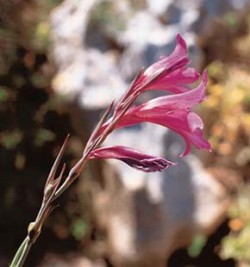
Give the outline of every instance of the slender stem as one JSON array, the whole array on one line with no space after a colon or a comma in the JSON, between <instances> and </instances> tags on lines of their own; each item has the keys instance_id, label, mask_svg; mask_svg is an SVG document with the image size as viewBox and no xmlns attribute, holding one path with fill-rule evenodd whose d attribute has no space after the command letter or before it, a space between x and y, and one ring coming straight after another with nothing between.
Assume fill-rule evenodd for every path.
<instances>
[{"instance_id":1,"label":"slender stem","mask_svg":"<svg viewBox=\"0 0 250 267\"><path fill-rule=\"evenodd\" d=\"M20 264L20 260L22 260L22 256L23 258L25 254L27 258L27 252L24 251L27 249L27 244L29 239L28 235L23 241L17 251L10 265L10 267L18 267L22 266Z\"/></svg>"},{"instance_id":2,"label":"slender stem","mask_svg":"<svg viewBox=\"0 0 250 267\"><path fill-rule=\"evenodd\" d=\"M43 202L41 205L40 209L38 213L35 221L38 221L42 216L44 212L45 203Z\"/></svg>"},{"instance_id":3,"label":"slender stem","mask_svg":"<svg viewBox=\"0 0 250 267\"><path fill-rule=\"evenodd\" d=\"M16 266L14 267L22 267L27 257L32 246L32 242L30 240L28 236L26 237L27 241L25 244L25 246L22 253Z\"/></svg>"},{"instance_id":4,"label":"slender stem","mask_svg":"<svg viewBox=\"0 0 250 267\"><path fill-rule=\"evenodd\" d=\"M51 201L52 202L59 197L62 193L66 191L66 190L78 177L82 171L83 168L87 160L87 156L83 156L75 165L71 170L69 173L68 177L66 178L64 182L60 187L55 193L54 196Z\"/></svg>"},{"instance_id":5,"label":"slender stem","mask_svg":"<svg viewBox=\"0 0 250 267\"><path fill-rule=\"evenodd\" d=\"M113 118L105 129L100 136L97 137L95 141L92 142L92 140L95 136L95 135L103 124L113 106L112 103L97 126L96 130L91 136L89 141L85 147L82 157L78 161L71 169L68 175L62 185L58 188L61 179L65 168L65 165L58 179L58 183L52 183L55 182L55 174L59 163L68 141L69 136L68 135L55 161L47 180L45 187L44 194L44 198L42 204L35 221L33 225L32 229L28 230L28 234L19 248L15 255L10 267L22 267L27 257L32 246L36 241L37 238L40 234L41 229L45 221L52 210L51 205L55 199L57 199L61 194L67 190L74 181L78 178L82 171L87 161L92 150L100 146L112 131L118 122L135 100L136 94L128 99L125 104L119 112L117 108L113 114ZM51 185L54 186L53 192L51 194L47 199L46 196L46 188ZM30 234L30 230L34 231L32 237Z\"/></svg>"}]
</instances>

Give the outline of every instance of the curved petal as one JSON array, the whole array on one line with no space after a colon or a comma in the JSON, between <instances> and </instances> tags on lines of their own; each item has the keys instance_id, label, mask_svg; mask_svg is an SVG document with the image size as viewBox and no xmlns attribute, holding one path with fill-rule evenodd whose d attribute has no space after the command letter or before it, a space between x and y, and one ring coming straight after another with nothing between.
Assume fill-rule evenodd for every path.
<instances>
[{"instance_id":1,"label":"curved petal","mask_svg":"<svg viewBox=\"0 0 250 267\"><path fill-rule=\"evenodd\" d=\"M138 91L141 92L146 90L161 89L159 86L162 86L162 81L164 85L162 89L168 90L173 92L177 91L170 86L166 86L166 82L167 83L174 79L175 80L178 78L183 79L186 75L186 80L193 80L198 79L196 72L189 70L186 71L186 65L188 64L189 60L188 61L187 46L185 40L180 36L182 35L177 35L176 39L177 43L175 48L173 52L168 56L164 57L150 66L144 71L141 71L139 75L136 78L131 85L129 90L126 95L128 95ZM164 82L171 73L173 76L168 78L171 79ZM188 75L191 78L187 79Z\"/></svg>"},{"instance_id":2,"label":"curved petal","mask_svg":"<svg viewBox=\"0 0 250 267\"><path fill-rule=\"evenodd\" d=\"M143 104L139 107L137 107L137 109L144 110L150 110L152 113L152 110L156 110L165 109L163 110L180 109L191 108L205 99L205 91L207 83L208 78L207 77L207 73L205 70L202 75L202 80L199 86L196 88L187 92L181 94L165 96L156 98L149 101Z\"/></svg>"},{"instance_id":3,"label":"curved petal","mask_svg":"<svg viewBox=\"0 0 250 267\"><path fill-rule=\"evenodd\" d=\"M194 70L196 69L182 67L170 73L164 77L153 84L147 89L152 90L165 90L170 91L176 94L177 94L189 91L190 89L188 85L193 83L199 79L200 75L199 73Z\"/></svg>"},{"instance_id":4,"label":"curved petal","mask_svg":"<svg viewBox=\"0 0 250 267\"><path fill-rule=\"evenodd\" d=\"M138 170L140 170L146 172L151 172L160 171L171 166L176 164L165 159L160 157L156 157L145 154L131 148L123 146L111 146L113 147L109 147L99 148L94 150L90 153L90 157L91 159L95 158L108 159L117 159L122 161L132 167Z\"/></svg>"},{"instance_id":5,"label":"curved petal","mask_svg":"<svg viewBox=\"0 0 250 267\"><path fill-rule=\"evenodd\" d=\"M186 156L190 151L191 145L193 145L199 149L204 149L211 150L211 147L208 141L203 138L202 133L200 126L203 127L200 117L196 113L194 118L194 113L186 110L177 110L172 112L165 115L152 116L148 118L148 122L149 122L161 125L170 129L182 136L186 144L185 150L181 156Z\"/></svg>"},{"instance_id":6,"label":"curved petal","mask_svg":"<svg viewBox=\"0 0 250 267\"><path fill-rule=\"evenodd\" d=\"M168 72L173 71L176 69L180 68L188 63L187 48L187 46L185 40L180 36L182 35L177 35L176 39L177 43L175 48L173 52L168 56L163 58L157 62L153 64L145 70L144 75L145 77L149 77L154 76L155 73L159 72L159 70L168 70Z\"/></svg>"}]
</instances>

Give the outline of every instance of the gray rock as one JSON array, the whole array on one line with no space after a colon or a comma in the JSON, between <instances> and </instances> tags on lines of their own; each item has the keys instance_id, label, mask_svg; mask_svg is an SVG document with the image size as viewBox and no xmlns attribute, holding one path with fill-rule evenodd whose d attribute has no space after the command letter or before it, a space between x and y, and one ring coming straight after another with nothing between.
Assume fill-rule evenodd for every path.
<instances>
[{"instance_id":1,"label":"gray rock","mask_svg":"<svg viewBox=\"0 0 250 267\"><path fill-rule=\"evenodd\" d=\"M109 243L116 266L165 266L168 256L176 249L188 245L196 234L211 234L223 220L231 198L226 189L212 176L206 172L197 156L193 155L183 158L177 158L183 148L183 144L176 135L167 131L163 128L153 125L144 125L140 127L130 128L130 130L122 130L111 135L105 144L121 144L132 147L149 154L165 156L168 154L167 158L178 162L178 165L160 173L147 173L139 172L115 160L108 160L119 175L118 180L121 179L121 184L114 179L112 188L119 188L116 195L110 188L105 192L107 201L107 224Z\"/></svg>"}]
</instances>

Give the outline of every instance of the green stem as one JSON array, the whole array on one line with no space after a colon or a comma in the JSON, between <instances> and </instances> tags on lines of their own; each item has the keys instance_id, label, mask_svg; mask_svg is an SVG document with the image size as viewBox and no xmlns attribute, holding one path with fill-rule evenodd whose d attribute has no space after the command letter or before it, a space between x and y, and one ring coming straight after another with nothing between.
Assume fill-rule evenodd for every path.
<instances>
[{"instance_id":1,"label":"green stem","mask_svg":"<svg viewBox=\"0 0 250 267\"><path fill-rule=\"evenodd\" d=\"M22 267L23 264L25 260L26 259L32 245L28 236L27 236L22 243L18 249L10 265L10 267Z\"/></svg>"}]
</instances>

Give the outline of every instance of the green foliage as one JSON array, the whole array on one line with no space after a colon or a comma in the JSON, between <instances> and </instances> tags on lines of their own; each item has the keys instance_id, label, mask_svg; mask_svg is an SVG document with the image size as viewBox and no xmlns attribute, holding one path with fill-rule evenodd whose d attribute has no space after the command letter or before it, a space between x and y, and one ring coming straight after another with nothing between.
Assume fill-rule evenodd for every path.
<instances>
[{"instance_id":1,"label":"green foliage","mask_svg":"<svg viewBox=\"0 0 250 267\"><path fill-rule=\"evenodd\" d=\"M236 28L238 25L240 21L238 12L228 12L223 18L224 21L228 27L232 28Z\"/></svg>"},{"instance_id":2,"label":"green foliage","mask_svg":"<svg viewBox=\"0 0 250 267\"><path fill-rule=\"evenodd\" d=\"M91 29L91 34L94 28L100 28L108 35L112 32L119 32L124 30L125 29L126 17L127 15L125 11L120 8L119 3L115 3L111 1L107 0L103 0L95 7L92 13L89 24L89 28Z\"/></svg>"},{"instance_id":3,"label":"green foliage","mask_svg":"<svg viewBox=\"0 0 250 267\"><path fill-rule=\"evenodd\" d=\"M196 235L193 239L192 243L191 244L188 248L188 252L189 256L194 257L198 257L206 243L207 239L204 235L200 234L198 235Z\"/></svg>"},{"instance_id":4,"label":"green foliage","mask_svg":"<svg viewBox=\"0 0 250 267\"><path fill-rule=\"evenodd\" d=\"M87 233L88 229L88 225L86 221L82 218L78 218L78 219L74 221L71 227L71 233L75 239L79 241L82 240L86 233Z\"/></svg>"},{"instance_id":5,"label":"green foliage","mask_svg":"<svg viewBox=\"0 0 250 267\"><path fill-rule=\"evenodd\" d=\"M13 149L21 142L23 138L23 133L19 130L17 129L10 132L6 132L2 133L2 137L0 141L2 146L3 146L7 149Z\"/></svg>"},{"instance_id":6,"label":"green foliage","mask_svg":"<svg viewBox=\"0 0 250 267\"><path fill-rule=\"evenodd\" d=\"M8 100L10 96L9 92L6 90L8 89L0 86L0 102L3 102Z\"/></svg>"},{"instance_id":7,"label":"green foliage","mask_svg":"<svg viewBox=\"0 0 250 267\"><path fill-rule=\"evenodd\" d=\"M224 79L225 75L225 71L224 64L222 62L218 61L213 61L207 68L209 75L210 78L217 79L221 80Z\"/></svg>"},{"instance_id":8,"label":"green foliage","mask_svg":"<svg viewBox=\"0 0 250 267\"><path fill-rule=\"evenodd\" d=\"M41 21L41 22L37 24L35 29L34 32L33 46L36 47L37 50L39 50L43 51L48 48L50 42L49 39L49 32L50 34L49 27L49 23L46 21Z\"/></svg>"},{"instance_id":9,"label":"green foliage","mask_svg":"<svg viewBox=\"0 0 250 267\"><path fill-rule=\"evenodd\" d=\"M246 185L240 191L238 197L230 208L229 215L231 219L229 225L231 229L231 233L223 239L222 244L221 257L225 259L232 258L243 263L250 264L250 184Z\"/></svg>"},{"instance_id":10,"label":"green foliage","mask_svg":"<svg viewBox=\"0 0 250 267\"><path fill-rule=\"evenodd\" d=\"M209 139L212 145L214 153L208 156L210 159L210 165L212 162L215 166L220 164L220 167L233 168L237 171L241 172L241 176L247 178L248 174L249 153L250 143L249 137L250 131L250 116L249 112L250 108L250 92L249 88L250 80L250 73L243 68L225 64L220 61L213 61L208 67L208 69L210 80L208 91L209 96L202 106L203 117L205 120L210 137Z\"/></svg>"},{"instance_id":11,"label":"green foliage","mask_svg":"<svg viewBox=\"0 0 250 267\"><path fill-rule=\"evenodd\" d=\"M210 79L208 90L208 97L203 106L203 115L213 149L213 152L208 157L209 166L218 170L218 178L224 183L234 190L239 188L242 180L249 181L250 165L250 77L249 61L250 59L250 17L248 13L244 19L235 13L228 13L222 20L223 24L227 26L221 30L217 29L217 35L213 36L208 43L210 60L209 66L207 67ZM231 232L222 240L220 254L223 259L227 259L232 258L240 264L244 263L250 266L250 185L247 185L239 191L236 201L230 206L229 213L230 220L229 225ZM213 40L218 45L213 46ZM225 45L225 39L230 45Z\"/></svg>"},{"instance_id":12,"label":"green foliage","mask_svg":"<svg viewBox=\"0 0 250 267\"><path fill-rule=\"evenodd\" d=\"M229 236L225 237L222 243L222 250L221 255L223 259L234 258L235 260L250 264L250 248L249 244L250 236L250 224L247 224L240 232L240 233L235 234L231 233Z\"/></svg>"},{"instance_id":13,"label":"green foliage","mask_svg":"<svg viewBox=\"0 0 250 267\"><path fill-rule=\"evenodd\" d=\"M52 141L55 139L56 135L51 131L47 129L41 128L39 129L38 129L35 136L34 143L37 146L42 146L45 142Z\"/></svg>"}]
</instances>

